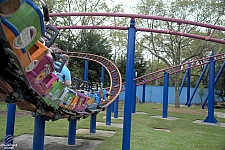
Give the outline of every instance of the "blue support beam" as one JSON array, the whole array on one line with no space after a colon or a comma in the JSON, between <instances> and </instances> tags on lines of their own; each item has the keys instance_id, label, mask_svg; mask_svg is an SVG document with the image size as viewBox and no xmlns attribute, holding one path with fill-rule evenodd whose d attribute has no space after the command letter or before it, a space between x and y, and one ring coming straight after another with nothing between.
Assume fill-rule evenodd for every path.
<instances>
[{"instance_id":1,"label":"blue support beam","mask_svg":"<svg viewBox=\"0 0 225 150\"><path fill-rule=\"evenodd\" d=\"M217 122L216 118L214 116L214 87L215 83L214 79L215 73L215 61L212 59L210 63L209 78L209 85L208 92L209 96L208 105L208 115L204 121L205 122L209 123L213 123L216 124Z\"/></svg>"},{"instance_id":2,"label":"blue support beam","mask_svg":"<svg viewBox=\"0 0 225 150\"><path fill-rule=\"evenodd\" d=\"M88 60L85 60L84 71L84 81L88 81Z\"/></svg>"},{"instance_id":3,"label":"blue support beam","mask_svg":"<svg viewBox=\"0 0 225 150\"><path fill-rule=\"evenodd\" d=\"M119 96L118 96L115 101L114 104L114 118L118 118L118 110L119 100Z\"/></svg>"},{"instance_id":4,"label":"blue support beam","mask_svg":"<svg viewBox=\"0 0 225 150\"><path fill-rule=\"evenodd\" d=\"M111 112L112 104L111 104L107 107L106 112L106 125L111 125Z\"/></svg>"},{"instance_id":5,"label":"blue support beam","mask_svg":"<svg viewBox=\"0 0 225 150\"><path fill-rule=\"evenodd\" d=\"M124 111L123 130L122 146L122 150L130 150L130 143L131 127L132 113L131 115L132 97L134 95L130 94L133 92L133 84L134 74L133 76L134 69L134 65L135 47L136 30L135 25L135 20L132 18L130 22L130 26L128 29L128 42L126 66L126 83L125 94Z\"/></svg>"},{"instance_id":6,"label":"blue support beam","mask_svg":"<svg viewBox=\"0 0 225 150\"><path fill-rule=\"evenodd\" d=\"M7 104L8 109L7 114L6 130L6 133L4 141L5 142L4 145L5 143L4 149L9 149L13 148L13 142L14 132L15 118L16 108L16 104Z\"/></svg>"},{"instance_id":7,"label":"blue support beam","mask_svg":"<svg viewBox=\"0 0 225 150\"><path fill-rule=\"evenodd\" d=\"M191 85L190 87L191 83L190 85L191 81L191 67L190 69L191 65L192 64L188 64L189 69L188 70L188 75L187 73L188 77L187 90L187 97L186 106L190 100L190 91Z\"/></svg>"},{"instance_id":8,"label":"blue support beam","mask_svg":"<svg viewBox=\"0 0 225 150\"><path fill-rule=\"evenodd\" d=\"M224 62L219 71L215 79L215 81L214 86L216 84L225 66L225 62ZM208 99L208 94L204 101L202 105L202 109L204 109L204 107Z\"/></svg>"},{"instance_id":9,"label":"blue support beam","mask_svg":"<svg viewBox=\"0 0 225 150\"><path fill-rule=\"evenodd\" d=\"M143 86L142 95L142 103L145 103L145 96L146 84L144 82Z\"/></svg>"},{"instance_id":10,"label":"blue support beam","mask_svg":"<svg viewBox=\"0 0 225 150\"><path fill-rule=\"evenodd\" d=\"M162 118L167 118L168 114L168 96L169 82L169 74L166 72L164 72L164 81L163 96L163 105L162 114Z\"/></svg>"},{"instance_id":11,"label":"blue support beam","mask_svg":"<svg viewBox=\"0 0 225 150\"><path fill-rule=\"evenodd\" d=\"M90 133L96 133L96 119L97 115L94 113L95 114L91 114L90 119Z\"/></svg>"},{"instance_id":12,"label":"blue support beam","mask_svg":"<svg viewBox=\"0 0 225 150\"><path fill-rule=\"evenodd\" d=\"M186 71L183 78L182 83L180 87L179 97L181 94L182 90L184 86L185 81L188 73L188 70L186 70Z\"/></svg>"},{"instance_id":13,"label":"blue support beam","mask_svg":"<svg viewBox=\"0 0 225 150\"><path fill-rule=\"evenodd\" d=\"M189 108L191 104L191 100L192 101L195 94L202 79L206 71L209 64L208 62L207 65L206 63L201 74L198 80L193 92L190 98L190 100L189 100L187 105L188 105Z\"/></svg>"},{"instance_id":14,"label":"blue support beam","mask_svg":"<svg viewBox=\"0 0 225 150\"><path fill-rule=\"evenodd\" d=\"M102 66L101 71L101 89L103 89L104 85L104 78L105 70L104 66Z\"/></svg>"},{"instance_id":15,"label":"blue support beam","mask_svg":"<svg viewBox=\"0 0 225 150\"><path fill-rule=\"evenodd\" d=\"M45 120L42 118L38 116L35 117L34 126L33 142L33 149L31 150L44 150L44 144L45 128Z\"/></svg>"},{"instance_id":16,"label":"blue support beam","mask_svg":"<svg viewBox=\"0 0 225 150\"><path fill-rule=\"evenodd\" d=\"M72 119L69 121L69 125L68 138L68 145L75 145L76 141L76 128L77 120L76 119Z\"/></svg>"},{"instance_id":17,"label":"blue support beam","mask_svg":"<svg viewBox=\"0 0 225 150\"><path fill-rule=\"evenodd\" d=\"M135 113L136 111L136 91L137 91L136 87L137 89L136 84L134 81L133 86L133 90L134 88L133 92L133 96L132 109L132 113Z\"/></svg>"},{"instance_id":18,"label":"blue support beam","mask_svg":"<svg viewBox=\"0 0 225 150\"><path fill-rule=\"evenodd\" d=\"M114 113L114 106L115 100L111 105L111 113Z\"/></svg>"}]
</instances>

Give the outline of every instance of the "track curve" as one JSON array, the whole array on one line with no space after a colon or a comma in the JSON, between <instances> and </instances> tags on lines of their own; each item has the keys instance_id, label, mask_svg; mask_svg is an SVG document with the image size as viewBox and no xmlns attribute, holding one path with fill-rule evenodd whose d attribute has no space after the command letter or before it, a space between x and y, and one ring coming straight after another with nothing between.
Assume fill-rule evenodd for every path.
<instances>
[{"instance_id":1,"label":"track curve","mask_svg":"<svg viewBox=\"0 0 225 150\"><path fill-rule=\"evenodd\" d=\"M109 101L106 105L106 107L112 103L119 95L122 88L122 80L121 75L119 70L113 62L108 59L104 57L92 54L77 52L68 52L57 49L58 52L62 53L67 54L72 58L76 58L88 60L93 61L105 67L105 68L109 74L110 78L110 86L109 88L105 88L110 94L110 103Z\"/></svg>"},{"instance_id":2,"label":"track curve","mask_svg":"<svg viewBox=\"0 0 225 150\"><path fill-rule=\"evenodd\" d=\"M140 19L155 20L167 22L170 22L172 27L172 23L179 26L184 25L181 27L182 31L178 31L169 29L165 30L161 29L157 29L145 27L146 28L140 27L135 27L137 31L150 32L165 34L175 35L187 37L197 39L214 42L218 43L225 44L225 40L212 37L216 30L223 31L225 31L225 27L223 26L219 26L211 24L204 23L186 20L179 19L175 18L170 18L159 16L152 16L140 14L127 14L121 13L101 12L72 12L68 13L50 13L50 17L56 17L77 16L88 16L92 18L92 25L82 25L62 26L55 26L56 28L60 30L65 29L109 29L122 30L126 30L129 28L126 26L118 26L116 20L116 18L130 18L131 20ZM190 26L188 25L211 29L211 31L210 35L202 36L204 35L198 34L191 34L186 31L187 26ZM94 17L104 17L102 16L111 17L114 23L113 25L96 25L94 21Z\"/></svg>"},{"instance_id":3,"label":"track curve","mask_svg":"<svg viewBox=\"0 0 225 150\"><path fill-rule=\"evenodd\" d=\"M216 55L203 58L202 58L188 62L174 66L162 69L155 72L150 73L134 79L136 81L136 85L138 86L164 77L164 72L166 72L170 74L174 74L180 72L181 72L190 68L194 68L200 66L201 66L210 62L211 61L216 61L220 60L225 59L225 53L221 53ZM192 66L189 66L190 65Z\"/></svg>"}]
</instances>

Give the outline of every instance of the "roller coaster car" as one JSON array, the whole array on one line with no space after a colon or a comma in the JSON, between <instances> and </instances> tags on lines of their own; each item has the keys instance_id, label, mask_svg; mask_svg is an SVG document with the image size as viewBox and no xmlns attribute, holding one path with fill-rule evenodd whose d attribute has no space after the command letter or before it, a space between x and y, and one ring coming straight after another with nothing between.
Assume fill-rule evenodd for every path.
<instances>
[{"instance_id":1,"label":"roller coaster car","mask_svg":"<svg viewBox=\"0 0 225 150\"><path fill-rule=\"evenodd\" d=\"M11 16L7 18L1 18L1 22L3 23L3 28L6 35L7 40L9 43L12 49L19 59L21 63L23 69L27 70L25 71L30 71L35 68L40 60L41 60L45 53L46 48L39 48L43 46L38 42L37 42L44 34L45 29L44 28L43 16L40 10L32 1L28 0L26 0L16 12Z\"/></svg>"},{"instance_id":2,"label":"roller coaster car","mask_svg":"<svg viewBox=\"0 0 225 150\"><path fill-rule=\"evenodd\" d=\"M96 92L98 96L99 96L101 100L100 101L100 106L98 107L105 107L105 106L109 101L107 94L107 91L104 89L99 90L101 91Z\"/></svg>"},{"instance_id":3,"label":"roller coaster car","mask_svg":"<svg viewBox=\"0 0 225 150\"><path fill-rule=\"evenodd\" d=\"M61 105L61 107L67 110L72 111L76 105L79 99L79 96L75 95L77 96L72 97L74 98L71 97L71 98L66 101L68 102L64 101Z\"/></svg>"},{"instance_id":4,"label":"roller coaster car","mask_svg":"<svg viewBox=\"0 0 225 150\"><path fill-rule=\"evenodd\" d=\"M72 109L67 108L67 106L71 106L73 102L74 104L76 100L75 96L76 96L74 92L67 88L64 88L64 92L63 93L60 97L59 100L60 98L60 107L63 112L70 114L76 114L72 112Z\"/></svg>"},{"instance_id":5,"label":"roller coaster car","mask_svg":"<svg viewBox=\"0 0 225 150\"><path fill-rule=\"evenodd\" d=\"M63 99L61 98L66 97L62 95L66 95L64 93L68 92L65 89L65 88L64 84L58 81L57 80L54 84L54 85L50 92L44 97L44 101L49 105L57 109L58 109L61 104L63 103Z\"/></svg>"},{"instance_id":6,"label":"roller coaster car","mask_svg":"<svg viewBox=\"0 0 225 150\"><path fill-rule=\"evenodd\" d=\"M91 85L91 90L94 91L98 91L98 83L96 82L92 82Z\"/></svg>"},{"instance_id":7,"label":"roller coaster car","mask_svg":"<svg viewBox=\"0 0 225 150\"><path fill-rule=\"evenodd\" d=\"M89 102L89 97L86 95L82 93L78 93L77 95L79 96L79 100L78 101L75 105L73 109L74 112L79 113L87 113L85 111L87 106L88 100Z\"/></svg>"},{"instance_id":8,"label":"roller coaster car","mask_svg":"<svg viewBox=\"0 0 225 150\"><path fill-rule=\"evenodd\" d=\"M5 101L6 101L6 99L7 95L11 94L14 90L12 88L1 76L0 78L0 100Z\"/></svg>"},{"instance_id":9,"label":"roller coaster car","mask_svg":"<svg viewBox=\"0 0 225 150\"><path fill-rule=\"evenodd\" d=\"M88 91L90 91L92 86L90 82L84 81L80 79L76 78L73 78L72 84L72 88L78 90L82 90L90 92Z\"/></svg>"},{"instance_id":10,"label":"roller coaster car","mask_svg":"<svg viewBox=\"0 0 225 150\"><path fill-rule=\"evenodd\" d=\"M77 78L71 78L73 79L72 82L72 88L76 90L80 90L80 86L82 82L83 81Z\"/></svg>"},{"instance_id":11,"label":"roller coaster car","mask_svg":"<svg viewBox=\"0 0 225 150\"><path fill-rule=\"evenodd\" d=\"M99 108L100 102L100 97L98 97L96 93L92 92L91 91L88 95L89 97L89 101L87 103L86 111L89 112L97 112L97 113L101 110L96 108Z\"/></svg>"},{"instance_id":12,"label":"roller coaster car","mask_svg":"<svg viewBox=\"0 0 225 150\"><path fill-rule=\"evenodd\" d=\"M54 70L53 62L52 60L49 56L45 55L38 64L32 71L26 73L27 76L29 80L31 85L40 95L44 97L45 96L49 93L54 85L55 81L56 83L58 78L57 75L53 72Z\"/></svg>"},{"instance_id":13,"label":"roller coaster car","mask_svg":"<svg viewBox=\"0 0 225 150\"><path fill-rule=\"evenodd\" d=\"M0 3L0 16L4 17L8 17L15 13L20 7L24 1L25 0L1 0Z\"/></svg>"}]
</instances>

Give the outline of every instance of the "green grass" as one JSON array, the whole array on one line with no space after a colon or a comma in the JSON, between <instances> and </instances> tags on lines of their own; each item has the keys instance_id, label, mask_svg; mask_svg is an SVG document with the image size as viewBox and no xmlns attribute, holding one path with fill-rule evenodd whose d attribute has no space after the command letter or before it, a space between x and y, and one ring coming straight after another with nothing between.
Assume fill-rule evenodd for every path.
<instances>
[{"instance_id":1,"label":"green grass","mask_svg":"<svg viewBox=\"0 0 225 150\"><path fill-rule=\"evenodd\" d=\"M168 115L169 116L180 118L172 121L149 117L152 116L161 115L162 113L161 108L163 107L159 104L137 104L137 111L148 113L146 114L133 114L132 117L131 141L130 148L132 150L213 150L225 150L225 128L223 127L198 124L190 123L196 120L204 120L206 116L195 114L186 114L174 112L169 112ZM117 132L111 137L103 137L95 135L91 135L89 136L85 135L77 134L77 138L99 139L104 141L94 150L121 150L122 146L123 130L118 128L108 127L103 127L97 126L97 130L104 130L113 131ZM62 136L67 137L68 133L68 123L67 119L63 119L54 122L50 121L46 121L45 135ZM28 133L32 134L34 126L34 118L31 116L27 116L23 117L16 117L15 126L15 136L23 134ZM0 141L2 141L5 133L6 116L0 116ZM77 121L77 129L89 129L90 117L86 119L82 119L79 121ZM201 110L201 107L192 106L189 108L181 107L189 110L206 112L208 110ZM99 113L97 116L97 122L106 122L102 117L106 114ZM0 103L0 111L6 111L8 106L4 103ZM120 103L119 112L119 116L123 116L123 105L124 104ZM112 119L112 123L123 124L123 120L117 119ZM154 130L155 128L166 129L172 132L158 131ZM218 121L225 124L225 118L219 118L215 116ZM225 112L224 110L215 109L215 111L220 112ZM170 105L169 107L175 107Z\"/></svg>"}]
</instances>

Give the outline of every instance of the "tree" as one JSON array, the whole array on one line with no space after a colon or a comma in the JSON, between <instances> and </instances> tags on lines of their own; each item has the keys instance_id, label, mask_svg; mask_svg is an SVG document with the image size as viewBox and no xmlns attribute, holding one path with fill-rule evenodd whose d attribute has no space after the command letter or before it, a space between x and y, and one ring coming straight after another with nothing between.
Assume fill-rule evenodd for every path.
<instances>
[{"instance_id":1,"label":"tree","mask_svg":"<svg viewBox=\"0 0 225 150\"><path fill-rule=\"evenodd\" d=\"M184 63L184 62L196 59L200 57L206 56L213 46L212 43L207 42L178 36L174 35L165 35L153 33L142 33L137 43L142 46L153 55L164 62L168 67ZM140 0L137 6L137 13L142 14L157 16L163 16L173 18L178 18L182 19L208 23L219 25L223 24L222 16L218 8L220 5L214 1L209 2L203 1L195 1L181 0L177 1L173 0L171 1L157 0ZM212 31L209 29L204 29L193 26L186 26L182 24L173 24L169 22L165 22L152 20L138 20L136 25L145 26L154 29L154 28L174 31L178 31L182 32L185 28L187 33L191 33L193 34L197 33L203 35L209 35ZM175 87L175 96L176 94L175 103L175 107L178 108L180 107L179 92L179 86L181 82L181 76L177 73L171 78ZM219 30L215 36L216 36L222 33Z\"/></svg>"},{"instance_id":2,"label":"tree","mask_svg":"<svg viewBox=\"0 0 225 150\"><path fill-rule=\"evenodd\" d=\"M205 94L206 93L203 85L201 84L200 83L199 87L198 91L197 91L199 95L200 99L200 103L202 104L203 97Z\"/></svg>"},{"instance_id":3,"label":"tree","mask_svg":"<svg viewBox=\"0 0 225 150\"><path fill-rule=\"evenodd\" d=\"M109 42L106 37L100 34L93 32L88 32L90 33L86 33L81 39L77 40L75 48L68 50L72 52L74 51L76 52L80 52L98 55L106 58L110 60L112 56L111 55L111 47L109 44ZM89 61L88 70L88 80L91 82L99 82L100 80L99 81L101 74L101 65L94 62ZM71 62L69 66L74 73L76 77L83 79L84 65L84 60L76 59L71 59ZM106 86L109 85L109 77L107 73L106 74ZM65 45L60 45L63 46Z\"/></svg>"},{"instance_id":4,"label":"tree","mask_svg":"<svg viewBox=\"0 0 225 150\"><path fill-rule=\"evenodd\" d=\"M144 59L144 57L142 53L137 51L135 54L134 65L134 69L137 73L137 77L144 75L147 69L147 63ZM126 57L125 55L127 54L123 54L121 53L119 57L117 59L116 64L118 68L120 71L122 77L122 81L125 82L126 82Z\"/></svg>"},{"instance_id":5,"label":"tree","mask_svg":"<svg viewBox=\"0 0 225 150\"><path fill-rule=\"evenodd\" d=\"M225 96L225 85L224 87L225 83L225 73L224 68L220 76L220 77L217 82L215 86L215 94L219 97L224 101L225 99L224 100ZM220 72L219 71L224 62L217 62L216 65L217 63L216 72Z\"/></svg>"}]
</instances>

